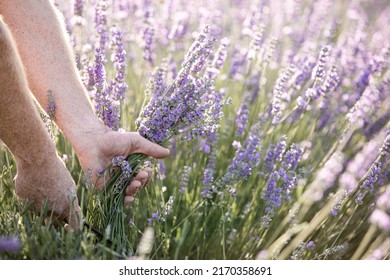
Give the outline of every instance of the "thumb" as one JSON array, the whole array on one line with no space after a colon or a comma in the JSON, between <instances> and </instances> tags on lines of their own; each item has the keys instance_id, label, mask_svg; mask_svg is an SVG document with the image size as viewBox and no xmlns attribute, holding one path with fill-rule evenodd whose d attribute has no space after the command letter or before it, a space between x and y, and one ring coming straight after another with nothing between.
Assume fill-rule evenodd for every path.
<instances>
[{"instance_id":1,"label":"thumb","mask_svg":"<svg viewBox=\"0 0 390 280\"><path fill-rule=\"evenodd\" d=\"M146 139L137 133L133 133L132 135L131 133L132 141L132 153L142 153L155 158L159 159L164 158L169 156L170 152L170 150L152 142Z\"/></svg>"}]
</instances>

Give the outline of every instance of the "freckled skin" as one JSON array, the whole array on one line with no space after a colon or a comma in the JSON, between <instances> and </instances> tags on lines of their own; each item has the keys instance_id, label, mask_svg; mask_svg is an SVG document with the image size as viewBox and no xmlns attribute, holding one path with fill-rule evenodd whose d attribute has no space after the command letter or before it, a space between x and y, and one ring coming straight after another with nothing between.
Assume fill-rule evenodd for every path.
<instances>
[{"instance_id":1,"label":"freckled skin","mask_svg":"<svg viewBox=\"0 0 390 280\"><path fill-rule=\"evenodd\" d=\"M102 189L105 182L97 177L96 171L109 165L113 157L121 155L127 156L132 153L143 153L156 158L163 158L169 156L169 151L145 139L135 132L121 132L111 131L96 117L76 67L61 16L48 0L18 0L14 1L0 0L0 40L0 138L9 148L15 156L17 164L16 191L19 196L31 200L39 208L43 200L47 199L50 210L60 217L67 217L69 212L74 218L79 211L77 199L74 194L76 186L57 153L33 104L31 92L43 108L48 108L48 91L52 92L55 103L54 120L73 147L85 172L91 167L92 171L92 180L97 182L96 187ZM147 184L151 177L151 168L139 172L127 188L124 204L132 202L138 190ZM75 205L71 207L69 197L74 199ZM72 226L77 228L77 222L73 219Z\"/></svg>"}]
</instances>

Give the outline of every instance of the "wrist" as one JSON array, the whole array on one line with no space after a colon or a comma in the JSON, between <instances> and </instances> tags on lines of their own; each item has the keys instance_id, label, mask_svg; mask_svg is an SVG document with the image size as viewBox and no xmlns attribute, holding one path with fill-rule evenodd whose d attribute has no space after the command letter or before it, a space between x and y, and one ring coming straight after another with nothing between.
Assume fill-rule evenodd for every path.
<instances>
[{"instance_id":1,"label":"wrist","mask_svg":"<svg viewBox=\"0 0 390 280\"><path fill-rule=\"evenodd\" d=\"M86 118L80 119L75 120L75 122L66 126L65 130L63 132L65 136L69 141L77 154L81 151L88 149L88 147L94 146L96 145L92 145L97 141L99 136L104 134L109 130L99 118L94 114Z\"/></svg>"}]
</instances>

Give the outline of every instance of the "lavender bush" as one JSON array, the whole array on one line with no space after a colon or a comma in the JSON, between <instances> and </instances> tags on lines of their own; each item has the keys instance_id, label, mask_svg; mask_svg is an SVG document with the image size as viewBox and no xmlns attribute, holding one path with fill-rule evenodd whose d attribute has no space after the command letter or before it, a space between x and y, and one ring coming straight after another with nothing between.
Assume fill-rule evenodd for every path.
<instances>
[{"instance_id":1,"label":"lavender bush","mask_svg":"<svg viewBox=\"0 0 390 280\"><path fill-rule=\"evenodd\" d=\"M149 187L141 191L130 207L123 207L123 189L142 165L146 158L139 154L114 159L109 169L115 171L103 192L85 189L86 179L71 148L59 132L55 130L58 148L79 186L79 199L87 221L103 235L102 241L91 228L79 233L62 232L40 225L42 217L24 211L23 204L17 202L12 190L13 160L9 153L1 147L0 160L4 167L1 177L0 236L20 239L21 249L15 253L0 252L0 257L113 259L124 258L181 259L389 259L390 249L389 220L390 148L390 71L389 67L390 45L390 5L384 1L366 2L357 0L343 1L320 0L316 1L277 0L153 1L129 0L59 1L55 2L65 17L78 68L98 115L110 129L136 131L153 142L170 147L172 154L168 159L150 162L154 170L154 177Z\"/></svg>"}]
</instances>

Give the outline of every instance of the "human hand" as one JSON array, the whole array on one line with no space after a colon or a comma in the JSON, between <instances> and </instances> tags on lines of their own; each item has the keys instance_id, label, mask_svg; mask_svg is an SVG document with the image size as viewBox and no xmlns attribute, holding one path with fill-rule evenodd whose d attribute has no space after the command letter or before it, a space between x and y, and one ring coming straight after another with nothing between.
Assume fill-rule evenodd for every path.
<instances>
[{"instance_id":1,"label":"human hand","mask_svg":"<svg viewBox=\"0 0 390 280\"><path fill-rule=\"evenodd\" d=\"M88 135L84 135L82 144L79 143L78 148L75 149L83 169L85 172L92 171L91 177L92 182L96 182L96 187L101 190L107 182L109 178L101 177L98 176L98 171L107 168L111 163L113 158L119 156L127 156L134 153L142 153L155 158L163 158L169 156L170 151L169 150L149 141L135 132L124 132L112 131L105 128L100 130L89 132ZM134 200L136 193L150 181L152 173L151 168L145 168L137 173L137 174L126 189L126 195L124 201L125 204L129 204Z\"/></svg>"},{"instance_id":2,"label":"human hand","mask_svg":"<svg viewBox=\"0 0 390 280\"><path fill-rule=\"evenodd\" d=\"M40 160L32 163L17 161L17 175L15 178L15 187L17 195L21 198L33 203L36 209L40 211L45 200L48 208L48 217L60 221L64 220L68 222L72 229L80 229L81 226L82 216L77 197L75 184L70 174L66 168L62 160L56 155L47 154Z\"/></svg>"}]
</instances>

